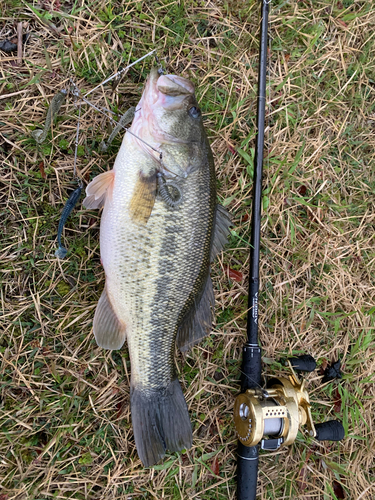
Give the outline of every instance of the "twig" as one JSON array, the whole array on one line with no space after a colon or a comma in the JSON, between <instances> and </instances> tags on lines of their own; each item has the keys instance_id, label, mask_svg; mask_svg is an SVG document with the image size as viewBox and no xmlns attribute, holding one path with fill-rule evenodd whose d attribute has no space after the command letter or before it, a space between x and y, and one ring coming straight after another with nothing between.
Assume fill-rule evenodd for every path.
<instances>
[{"instance_id":1,"label":"twig","mask_svg":"<svg viewBox=\"0 0 375 500\"><path fill-rule=\"evenodd\" d=\"M17 34L18 38L17 51L17 57L19 66L22 66L22 57L23 53L22 40L22 35L23 23L21 22L20 21L17 25Z\"/></svg>"}]
</instances>

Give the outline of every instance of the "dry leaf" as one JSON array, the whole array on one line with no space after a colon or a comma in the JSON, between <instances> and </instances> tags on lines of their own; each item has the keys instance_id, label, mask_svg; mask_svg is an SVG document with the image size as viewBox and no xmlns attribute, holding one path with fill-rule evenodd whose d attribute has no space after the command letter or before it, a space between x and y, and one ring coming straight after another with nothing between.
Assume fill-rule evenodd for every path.
<instances>
[{"instance_id":1,"label":"dry leaf","mask_svg":"<svg viewBox=\"0 0 375 500\"><path fill-rule=\"evenodd\" d=\"M344 499L346 498L344 490L342 486L339 482L335 481L333 483L333 488L335 495L337 498L338 499Z\"/></svg>"},{"instance_id":2,"label":"dry leaf","mask_svg":"<svg viewBox=\"0 0 375 500\"><path fill-rule=\"evenodd\" d=\"M238 271L233 269L228 266L225 266L228 277L233 281L242 282L243 280L243 276L242 272Z\"/></svg>"},{"instance_id":3,"label":"dry leaf","mask_svg":"<svg viewBox=\"0 0 375 500\"><path fill-rule=\"evenodd\" d=\"M342 401L341 396L339 392L338 388L336 388L335 393L334 410L337 413L341 412L342 405Z\"/></svg>"},{"instance_id":4,"label":"dry leaf","mask_svg":"<svg viewBox=\"0 0 375 500\"><path fill-rule=\"evenodd\" d=\"M42 178L45 179L47 178L44 168L44 163L42 160L39 164L39 168Z\"/></svg>"},{"instance_id":5,"label":"dry leaf","mask_svg":"<svg viewBox=\"0 0 375 500\"><path fill-rule=\"evenodd\" d=\"M217 476L219 475L219 470L220 470L218 461L217 457L215 457L212 462L211 465L211 469L213 473Z\"/></svg>"},{"instance_id":6,"label":"dry leaf","mask_svg":"<svg viewBox=\"0 0 375 500\"><path fill-rule=\"evenodd\" d=\"M337 19L337 22L343 26L347 28L348 26L348 24L340 19Z\"/></svg>"}]
</instances>

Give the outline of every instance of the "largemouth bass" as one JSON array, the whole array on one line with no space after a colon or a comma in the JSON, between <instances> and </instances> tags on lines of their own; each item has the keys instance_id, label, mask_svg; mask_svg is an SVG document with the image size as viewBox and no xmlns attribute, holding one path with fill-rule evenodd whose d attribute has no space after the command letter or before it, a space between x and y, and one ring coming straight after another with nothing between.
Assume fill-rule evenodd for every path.
<instances>
[{"instance_id":1,"label":"largemouth bass","mask_svg":"<svg viewBox=\"0 0 375 500\"><path fill-rule=\"evenodd\" d=\"M139 456L145 467L155 464L164 456L166 450L179 451L192 446L192 431L187 406L176 373L174 358L175 345L184 352L211 331L214 297L210 273L210 262L227 241L230 219L226 211L217 204L215 171L212 154L204 129L201 115L191 82L175 75L160 75L154 69L149 77L130 129L125 135L112 170L99 175L86 187L85 208L98 208L104 204L100 230L100 250L106 278L106 283L95 313L93 325L94 335L99 346L109 349L120 349L127 338L131 364L131 411L135 442Z\"/></svg>"}]
</instances>

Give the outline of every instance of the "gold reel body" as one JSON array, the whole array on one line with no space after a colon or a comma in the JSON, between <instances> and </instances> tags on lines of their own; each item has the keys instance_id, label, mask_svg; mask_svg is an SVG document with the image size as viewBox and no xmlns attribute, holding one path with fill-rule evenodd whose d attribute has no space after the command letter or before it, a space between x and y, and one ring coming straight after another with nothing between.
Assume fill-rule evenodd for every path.
<instances>
[{"instance_id":1,"label":"gold reel body","mask_svg":"<svg viewBox=\"0 0 375 500\"><path fill-rule=\"evenodd\" d=\"M266 390L256 389L250 389L236 397L234 408L234 416L235 426L239 440L244 445L249 447L254 446L261 442L262 448L269 449L276 449L283 445L291 445L297 437L299 426L306 425L310 435L315 436L315 430L311 415L309 397L304 387L304 381L300 382L295 373L288 378L271 379ZM268 435L272 439L264 439Z\"/></svg>"}]
</instances>

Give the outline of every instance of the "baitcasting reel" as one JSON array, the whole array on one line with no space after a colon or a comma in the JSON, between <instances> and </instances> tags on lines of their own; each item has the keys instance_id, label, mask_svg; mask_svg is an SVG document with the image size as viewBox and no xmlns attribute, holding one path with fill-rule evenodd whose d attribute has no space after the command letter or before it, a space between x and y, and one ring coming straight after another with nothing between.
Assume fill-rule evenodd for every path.
<instances>
[{"instance_id":1,"label":"baitcasting reel","mask_svg":"<svg viewBox=\"0 0 375 500\"><path fill-rule=\"evenodd\" d=\"M305 388L305 380L300 381L294 370L312 372L316 367L315 359L306 355L299 358L292 358L288 363L293 373L287 378L274 378L269 381L265 389L248 389L236 398L234 408L234 416L235 426L239 441L245 446L252 447L260 444L260 448L266 450L276 450L283 446L291 445L295 440L300 427L306 426L305 432L320 441L325 440L337 441L344 438L344 430L341 422L334 420L320 424L314 425L311 414L309 396Z\"/></svg>"}]
</instances>

